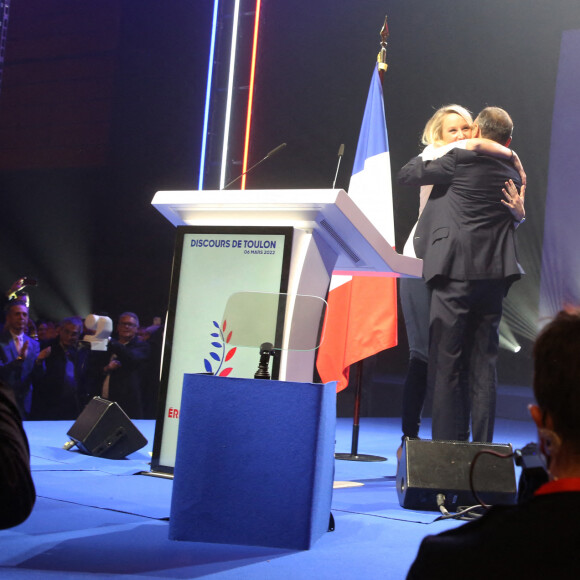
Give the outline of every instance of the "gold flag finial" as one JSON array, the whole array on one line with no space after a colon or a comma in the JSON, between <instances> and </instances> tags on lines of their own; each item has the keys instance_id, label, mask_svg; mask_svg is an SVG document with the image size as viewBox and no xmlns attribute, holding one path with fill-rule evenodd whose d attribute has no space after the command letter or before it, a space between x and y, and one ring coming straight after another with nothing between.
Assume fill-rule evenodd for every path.
<instances>
[{"instance_id":1,"label":"gold flag finial","mask_svg":"<svg viewBox=\"0 0 580 580\"><path fill-rule=\"evenodd\" d=\"M381 48L379 54L378 52L377 61L379 70L379 74L382 81L382 77L388 66L386 61L387 53L386 49L387 45L387 40L389 36L388 26L387 21L387 16L386 14L383 26L380 33L381 41Z\"/></svg>"}]
</instances>

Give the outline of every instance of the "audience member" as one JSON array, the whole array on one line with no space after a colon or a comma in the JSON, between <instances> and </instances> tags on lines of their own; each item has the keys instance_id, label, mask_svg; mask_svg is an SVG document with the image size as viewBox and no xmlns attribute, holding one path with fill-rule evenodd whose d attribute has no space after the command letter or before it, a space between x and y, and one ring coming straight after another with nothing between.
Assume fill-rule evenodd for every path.
<instances>
[{"instance_id":1,"label":"audience member","mask_svg":"<svg viewBox=\"0 0 580 580\"><path fill-rule=\"evenodd\" d=\"M105 399L117 402L131 419L141 419L143 415L143 407L141 393L141 372L149 354L150 348L148 343L140 340L137 336L139 321L137 315L131 312L126 312L120 315L117 327L118 339L111 339L108 348L110 359L103 369L105 377L100 395Z\"/></svg>"},{"instance_id":2,"label":"audience member","mask_svg":"<svg viewBox=\"0 0 580 580\"><path fill-rule=\"evenodd\" d=\"M28 518L35 504L36 494L30 471L30 462L28 441L22 426L19 410L15 403L13 390L7 386L4 382L0 381L0 525L0 529L6 529L20 524Z\"/></svg>"},{"instance_id":3,"label":"audience member","mask_svg":"<svg viewBox=\"0 0 580 580\"><path fill-rule=\"evenodd\" d=\"M38 341L42 344L45 341L53 340L57 334L54 322L46 319L39 319L36 323L36 328Z\"/></svg>"},{"instance_id":4,"label":"audience member","mask_svg":"<svg viewBox=\"0 0 580 580\"><path fill-rule=\"evenodd\" d=\"M86 402L83 393L84 384L83 377L88 350L78 350L78 343L83 327L83 321L79 318L72 317L63 319L59 326L57 337L47 342L47 346L50 350L45 360L44 374L35 378L33 388L31 418L39 420L67 420L76 419L82 409L82 405Z\"/></svg>"},{"instance_id":5,"label":"audience member","mask_svg":"<svg viewBox=\"0 0 580 580\"><path fill-rule=\"evenodd\" d=\"M46 350L40 351L38 342L25 334L29 319L28 308L24 300L12 300L7 307L4 331L0 334L0 378L13 390L16 403L22 418L26 419L30 415L32 379L42 373L42 361L51 352Z\"/></svg>"},{"instance_id":6,"label":"audience member","mask_svg":"<svg viewBox=\"0 0 580 580\"><path fill-rule=\"evenodd\" d=\"M530 412L538 430L539 447L546 458L550 481L539 488L532 498L517 506L493 506L480 519L435 536L426 536L407 577L412 580L424 579L435 580L509 578L543 579L550 578L571 578L580 563L580 537L575 534L577 518L580 508L580 310L561 311L544 329L537 338L534 348L534 394L538 404L530 405Z\"/></svg>"}]
</instances>

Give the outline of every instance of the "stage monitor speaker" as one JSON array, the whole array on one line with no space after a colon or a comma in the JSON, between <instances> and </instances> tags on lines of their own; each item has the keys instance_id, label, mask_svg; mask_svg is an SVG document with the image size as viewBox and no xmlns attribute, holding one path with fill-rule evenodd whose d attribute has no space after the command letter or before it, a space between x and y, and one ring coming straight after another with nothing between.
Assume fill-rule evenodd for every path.
<instances>
[{"instance_id":1,"label":"stage monitor speaker","mask_svg":"<svg viewBox=\"0 0 580 580\"><path fill-rule=\"evenodd\" d=\"M81 451L89 455L110 459L121 459L143 447L147 444L147 440L140 432L117 403L106 400L99 397L94 397L83 410L67 434L76 444Z\"/></svg>"},{"instance_id":2,"label":"stage monitor speaker","mask_svg":"<svg viewBox=\"0 0 580 580\"><path fill-rule=\"evenodd\" d=\"M399 467L397 471L396 484L399 502L403 508L418 510L439 510L437 503L437 494L445 495L444 507L451 512L457 511L458 507L474 505L478 503L470 489L469 474L471 464L476 454L482 450L490 450L503 454L512 453L512 447L508 444L476 443L411 439L406 438L403 444L403 451ZM489 505L498 504L515 504L517 495L514 461L510 458L502 458L489 454L482 454L477 460L474 470L473 482L475 490L482 501Z\"/></svg>"}]
</instances>

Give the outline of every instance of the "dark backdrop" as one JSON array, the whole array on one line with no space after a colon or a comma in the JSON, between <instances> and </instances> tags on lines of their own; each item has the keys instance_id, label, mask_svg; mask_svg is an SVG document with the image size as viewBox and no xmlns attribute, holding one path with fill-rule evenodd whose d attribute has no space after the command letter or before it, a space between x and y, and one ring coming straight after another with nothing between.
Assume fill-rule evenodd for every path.
<instances>
[{"instance_id":1,"label":"dark backdrop","mask_svg":"<svg viewBox=\"0 0 580 580\"><path fill-rule=\"evenodd\" d=\"M23 273L38 277L40 286L32 291L33 315L53 318L104 310L115 316L126 309L136 311L146 323L166 309L173 245L173 229L149 204L159 189L195 189L197 184L211 15L211 3L188 0L12 0L0 101L0 186L2 191L0 281L4 288ZM528 173L527 222L519 233L521 261L529 276L512 289L506 307L510 318L524 321L516 337L524 347L518 355L502 352L500 380L529 385L530 369L529 347L535 329L553 103L561 32L580 27L580 4L575 0L487 0L481 3L462 0L292 0L264 0L250 163L283 141L289 143L286 150L248 178L248 188L331 187L340 143L346 147L338 185L347 187L372 69L379 47L379 33L385 14L389 17L388 67L384 87L393 172L418 152L421 128L436 107L451 102L461 103L475 113L485 105L499 105L510 111L515 123L513 147L519 152ZM400 250L417 214L417 191L394 184L397 246ZM367 364L379 375L404 372L407 345L401 328L400 345Z\"/></svg>"}]
</instances>

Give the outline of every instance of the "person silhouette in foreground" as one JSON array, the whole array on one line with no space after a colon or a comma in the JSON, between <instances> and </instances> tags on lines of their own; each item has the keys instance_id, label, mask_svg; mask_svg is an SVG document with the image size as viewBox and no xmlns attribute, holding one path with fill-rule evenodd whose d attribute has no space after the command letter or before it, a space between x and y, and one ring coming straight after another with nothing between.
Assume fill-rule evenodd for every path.
<instances>
[{"instance_id":1,"label":"person silhouette in foreground","mask_svg":"<svg viewBox=\"0 0 580 580\"><path fill-rule=\"evenodd\" d=\"M549 481L537 489L531 498L516 506L493 506L479 519L441 534L424 538L415 561L409 571L407 579L456 579L524 578L528 579L568 578L574 575L580 564L580 536L577 532L577 517L580 512L580 309L567 309L559 313L540 333L534 345L534 374L533 385L536 404L529 405L530 414L538 430L538 445L546 460Z\"/></svg>"}]
</instances>

